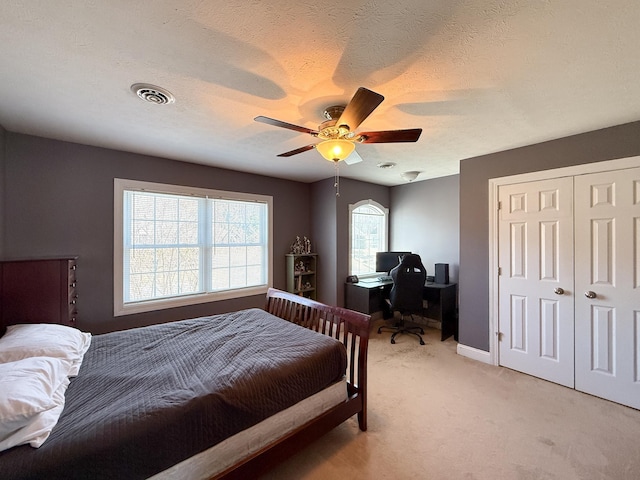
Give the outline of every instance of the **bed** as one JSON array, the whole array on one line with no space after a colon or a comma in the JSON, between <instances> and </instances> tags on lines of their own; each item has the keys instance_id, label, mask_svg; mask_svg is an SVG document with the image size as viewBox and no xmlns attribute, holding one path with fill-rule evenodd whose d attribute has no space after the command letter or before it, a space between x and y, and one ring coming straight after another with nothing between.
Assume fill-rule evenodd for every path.
<instances>
[{"instance_id":1,"label":"bed","mask_svg":"<svg viewBox=\"0 0 640 480\"><path fill-rule=\"evenodd\" d=\"M75 377L70 378L63 411L49 437L38 449L24 444L0 452L0 478L225 478L255 478L355 414L362 432L367 429L366 378L370 316L269 288L264 309L251 309L94 336Z\"/></svg>"}]
</instances>

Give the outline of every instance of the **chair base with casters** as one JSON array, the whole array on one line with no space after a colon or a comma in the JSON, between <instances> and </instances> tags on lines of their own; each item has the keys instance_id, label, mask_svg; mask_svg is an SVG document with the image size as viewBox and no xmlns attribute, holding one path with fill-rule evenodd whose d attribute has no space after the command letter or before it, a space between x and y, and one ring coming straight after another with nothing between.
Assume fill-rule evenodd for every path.
<instances>
[{"instance_id":1,"label":"chair base with casters","mask_svg":"<svg viewBox=\"0 0 640 480\"><path fill-rule=\"evenodd\" d=\"M420 345L426 345L421 335L424 335L424 331L422 327L418 326L406 326L404 319L404 315L402 315L401 319L392 326L383 325L379 327L377 333L381 334L383 329L387 329L394 332L391 337L390 343L395 345L395 336L402 334L408 334L417 336L420 342ZM412 321L414 317L411 315Z\"/></svg>"}]
</instances>

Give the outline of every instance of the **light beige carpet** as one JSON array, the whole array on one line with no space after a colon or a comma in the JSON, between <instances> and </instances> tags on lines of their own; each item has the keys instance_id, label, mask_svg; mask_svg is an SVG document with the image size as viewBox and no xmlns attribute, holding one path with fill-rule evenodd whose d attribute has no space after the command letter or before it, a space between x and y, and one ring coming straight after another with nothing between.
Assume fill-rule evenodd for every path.
<instances>
[{"instance_id":1,"label":"light beige carpet","mask_svg":"<svg viewBox=\"0 0 640 480\"><path fill-rule=\"evenodd\" d=\"M369 430L361 433L354 418L349 420L268 474L264 479L348 479L518 479L522 480L557 479L640 479L640 411L632 409L513 371L471 360L456 354L456 343L452 338L440 343L438 330L428 328L425 336L426 346L420 346L414 336L399 336L395 345L389 343L390 333L377 334L372 330L369 353Z\"/></svg>"}]
</instances>

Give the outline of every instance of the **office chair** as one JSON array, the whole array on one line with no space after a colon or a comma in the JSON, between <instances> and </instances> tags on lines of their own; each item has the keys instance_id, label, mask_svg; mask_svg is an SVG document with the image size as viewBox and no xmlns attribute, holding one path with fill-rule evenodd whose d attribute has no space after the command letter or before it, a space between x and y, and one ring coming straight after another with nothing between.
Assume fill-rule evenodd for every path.
<instances>
[{"instance_id":1,"label":"office chair","mask_svg":"<svg viewBox=\"0 0 640 480\"><path fill-rule=\"evenodd\" d=\"M424 341L421 335L425 331L419 326L410 327L405 325L404 317L409 315L413 321L413 314L418 313L422 316L423 308L423 290L426 279L426 270L422 263L419 255L415 254L408 254L403 257L400 264L393 269L390 274L393 281L393 285L390 293L390 297L387 301L390 306L392 312L396 311L400 312L400 320L393 326L380 326L377 333L381 333L383 328L388 329L394 332L391 337L391 343L395 345L395 337L400 334L411 334L418 337L421 345L425 345Z\"/></svg>"}]
</instances>

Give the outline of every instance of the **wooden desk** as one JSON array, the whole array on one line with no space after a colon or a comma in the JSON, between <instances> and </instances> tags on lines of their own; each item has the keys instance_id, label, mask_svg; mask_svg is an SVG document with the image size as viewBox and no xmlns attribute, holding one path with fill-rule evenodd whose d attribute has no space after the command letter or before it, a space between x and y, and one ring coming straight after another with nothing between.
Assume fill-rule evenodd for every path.
<instances>
[{"instance_id":1,"label":"wooden desk","mask_svg":"<svg viewBox=\"0 0 640 480\"><path fill-rule=\"evenodd\" d=\"M445 340L452 335L457 342L458 336L458 322L456 313L457 295L457 284L442 284L428 283L424 285L423 296L428 305L422 316L441 322L441 340ZM369 282L345 283L345 304L346 308L365 313L371 314L382 311L384 318L389 318L390 314L386 301L393 284L391 281L385 282Z\"/></svg>"}]
</instances>

